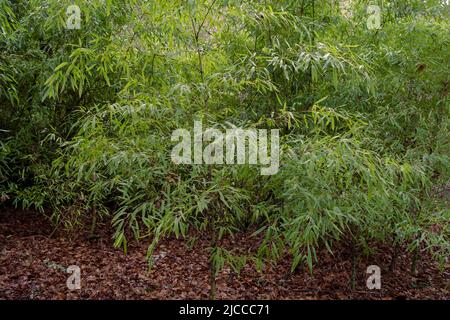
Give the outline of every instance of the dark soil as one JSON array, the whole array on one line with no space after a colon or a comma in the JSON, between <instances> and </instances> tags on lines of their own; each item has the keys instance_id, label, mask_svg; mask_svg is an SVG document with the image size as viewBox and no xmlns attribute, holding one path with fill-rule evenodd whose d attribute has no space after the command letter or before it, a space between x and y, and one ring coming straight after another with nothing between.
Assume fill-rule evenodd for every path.
<instances>
[{"instance_id":1,"label":"dark soil","mask_svg":"<svg viewBox=\"0 0 450 320\"><path fill-rule=\"evenodd\" d=\"M207 299L209 294L208 275L208 240L199 240L191 251L184 240L172 239L163 240L154 254L156 263L149 272L146 256L148 241L129 243L127 254L112 246L112 236L107 225L97 232L99 236L93 240L81 235L70 239L60 231L53 234L51 226L43 215L29 211L0 209L0 299ZM389 272L391 249L389 245L378 245L378 252L366 258L359 258L357 269L357 285L354 291L350 289L351 263L349 248L336 248L334 256L322 251L312 276L307 270L298 270L291 275L289 258L274 267L267 267L263 273L258 273L252 264L248 265L237 275L227 266L218 276L217 299L449 299L449 269L443 271L430 257L423 255L418 263L418 274L415 278L410 272L411 255L402 247L394 270ZM382 271L382 285L380 290L369 290L366 286L366 268L370 265L379 265ZM69 274L63 271L70 265L78 265L81 269L81 290L70 291L65 284ZM243 234L233 239L227 239L225 245L230 248L249 249L259 241Z\"/></svg>"}]
</instances>

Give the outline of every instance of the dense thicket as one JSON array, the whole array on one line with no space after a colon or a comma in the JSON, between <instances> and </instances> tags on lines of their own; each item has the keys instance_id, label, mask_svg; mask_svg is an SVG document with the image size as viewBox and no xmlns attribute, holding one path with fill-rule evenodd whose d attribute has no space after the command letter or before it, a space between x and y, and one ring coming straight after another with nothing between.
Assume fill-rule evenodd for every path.
<instances>
[{"instance_id":1,"label":"dense thicket","mask_svg":"<svg viewBox=\"0 0 450 320\"><path fill-rule=\"evenodd\" d=\"M49 213L56 226L68 228L91 227L85 222L108 218L115 231L115 245L126 248L129 236L150 240L149 259L160 238L171 235L193 239L201 234L211 240L212 277L226 262L237 268L250 259L259 265L289 255L293 269L302 264L313 270L319 247L333 251L334 244L344 242L353 247L355 256L373 251L372 243L407 244L412 253L427 249L443 260L449 251L449 200L435 198L433 189L449 182L449 107L448 103L449 27L449 8L445 1L393 0L380 1L286 0L245 1L233 0L118 1L0 0L0 193L3 204L35 208ZM280 173L263 177L254 165L175 165L170 159L172 131L190 127L201 118L205 127L280 129L282 147ZM239 257L219 245L222 236L246 230L256 230L263 240L258 251ZM75 2L81 9L81 29L67 29L67 7ZM368 4L378 4L381 9L381 29L368 29Z\"/></svg>"}]
</instances>

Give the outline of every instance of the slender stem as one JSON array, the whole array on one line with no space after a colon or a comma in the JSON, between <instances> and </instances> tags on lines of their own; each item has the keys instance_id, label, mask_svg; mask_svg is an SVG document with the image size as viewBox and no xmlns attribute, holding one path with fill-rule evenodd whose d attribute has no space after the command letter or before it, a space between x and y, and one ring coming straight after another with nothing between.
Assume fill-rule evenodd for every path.
<instances>
[{"instance_id":1,"label":"slender stem","mask_svg":"<svg viewBox=\"0 0 450 320\"><path fill-rule=\"evenodd\" d=\"M391 258L391 263L390 261L389 271L392 272L394 271L398 254L399 246L399 244L397 243L394 244L394 249Z\"/></svg>"},{"instance_id":2,"label":"slender stem","mask_svg":"<svg viewBox=\"0 0 450 320\"><path fill-rule=\"evenodd\" d=\"M415 249L411 265L411 272L413 275L417 275L417 263L420 257L420 242L417 247ZM420 237L420 234L417 236Z\"/></svg>"},{"instance_id":3,"label":"slender stem","mask_svg":"<svg viewBox=\"0 0 450 320\"><path fill-rule=\"evenodd\" d=\"M218 0L213 0L209 6L205 15L202 21L197 28L196 23L195 17L190 17L192 28L194 41L198 58L198 66L201 79L202 85L206 87L205 75L203 63L203 54L199 44L200 33L204 26L206 22L207 18L210 14L214 5ZM208 103L209 99L208 94L204 91L204 107L206 112L208 109Z\"/></svg>"},{"instance_id":4,"label":"slender stem","mask_svg":"<svg viewBox=\"0 0 450 320\"><path fill-rule=\"evenodd\" d=\"M213 260L211 255L210 264L210 277L209 281L210 285L210 300L215 300L216 298L217 285L216 284L216 267L214 263L214 258ZM210 251L215 252L217 246L217 242L216 231L214 226L212 226L211 250Z\"/></svg>"},{"instance_id":5,"label":"slender stem","mask_svg":"<svg viewBox=\"0 0 450 320\"><path fill-rule=\"evenodd\" d=\"M356 265L357 259L356 252L354 251L352 251L352 264L351 269L352 267L351 274L351 286L352 290L355 290L356 286Z\"/></svg>"}]
</instances>

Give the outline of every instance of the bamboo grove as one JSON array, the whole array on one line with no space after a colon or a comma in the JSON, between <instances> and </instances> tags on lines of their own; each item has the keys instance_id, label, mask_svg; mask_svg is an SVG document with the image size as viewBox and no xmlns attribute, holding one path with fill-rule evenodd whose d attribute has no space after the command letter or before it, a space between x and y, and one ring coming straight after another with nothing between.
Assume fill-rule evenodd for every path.
<instances>
[{"instance_id":1,"label":"bamboo grove","mask_svg":"<svg viewBox=\"0 0 450 320\"><path fill-rule=\"evenodd\" d=\"M115 233L111 243L127 252L127 243L133 239L148 243L148 263L161 238L178 237L194 246L200 236L210 242L211 294L214 298L215 276L226 264L237 271L249 262L261 269L288 257L294 270L314 273L314 267L320 263L319 249L331 252L340 244L353 248L353 262L376 251L380 243L407 250L413 258L412 273L422 253L431 254L444 265L449 252L449 199L435 196L449 182L450 165L448 84L449 48L449 6L444 1L392 0L377 1L289 0L160 0L24 1L0 0L0 205L36 209L47 215L56 228L74 232L85 229L94 233L97 223L108 223ZM172 131L190 127L198 120L210 127L225 129L235 127L280 130L280 169L276 175L262 176L254 165L177 165L170 160ZM221 245L223 238L250 231L261 243L253 252L238 253ZM67 29L67 8L75 3L81 10L80 28ZM373 29L367 27L369 4L381 7L381 27Z\"/></svg>"}]
</instances>

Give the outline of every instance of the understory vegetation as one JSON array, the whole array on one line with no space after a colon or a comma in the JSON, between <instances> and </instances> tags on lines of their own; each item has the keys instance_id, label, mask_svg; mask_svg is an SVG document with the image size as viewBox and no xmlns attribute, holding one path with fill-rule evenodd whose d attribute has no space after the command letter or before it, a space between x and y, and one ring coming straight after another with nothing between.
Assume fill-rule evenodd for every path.
<instances>
[{"instance_id":1,"label":"understory vegetation","mask_svg":"<svg viewBox=\"0 0 450 320\"><path fill-rule=\"evenodd\" d=\"M115 233L111 243L127 252L127 243L133 239L149 242L148 260L151 267L153 253L162 238L176 236L194 247L199 236L210 241L211 297L215 295L215 276L226 264L238 272L246 263L253 263L262 271L266 264L289 258L294 269L314 273L314 266L320 263L319 249L333 250L339 243L352 247L354 261L377 250L377 243L389 243L392 247L405 246L413 258L410 272L417 272L416 264L422 253L429 253L445 267L450 248L449 229L450 213L448 196L439 196L439 189L448 192L450 177L449 103L448 98L450 48L448 3L436 0L335 1L331 0L184 0L162 1L126 0L47 0L0 0L0 205L37 209L48 216L56 228L69 231L94 230L99 222L108 223ZM203 126L225 130L231 128L279 129L280 135L280 172L270 176L261 175L257 165L176 165L171 159L173 131L193 128L194 121L202 121ZM247 231L260 238L258 249L243 255L220 245L223 238ZM76 3L81 10L80 29L67 29L68 7ZM381 28L368 28L368 4L381 7Z\"/></svg>"}]
</instances>

